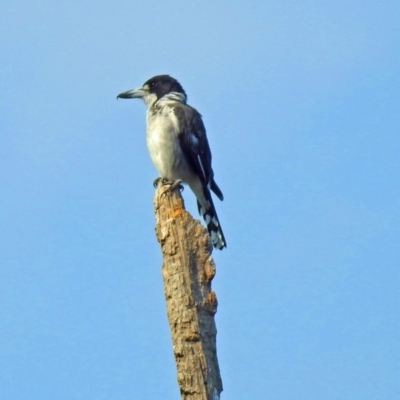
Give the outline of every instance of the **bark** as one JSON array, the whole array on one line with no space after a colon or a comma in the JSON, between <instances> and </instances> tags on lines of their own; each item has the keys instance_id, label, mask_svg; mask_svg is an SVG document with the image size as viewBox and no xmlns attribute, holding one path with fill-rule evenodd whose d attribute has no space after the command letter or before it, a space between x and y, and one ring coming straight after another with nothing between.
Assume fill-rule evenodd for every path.
<instances>
[{"instance_id":1,"label":"bark","mask_svg":"<svg viewBox=\"0 0 400 400\"><path fill-rule=\"evenodd\" d=\"M185 210L183 199L178 189L165 193L166 187L159 183L156 191L154 200L156 220L156 234L162 250L163 258L162 271L168 318L171 331L173 348L177 369L177 376L182 400L219 400L222 386L216 351L216 327L214 317L217 310L217 301L215 293L211 289L211 282L215 274L215 265L211 255L212 247L207 230Z\"/></svg>"}]
</instances>

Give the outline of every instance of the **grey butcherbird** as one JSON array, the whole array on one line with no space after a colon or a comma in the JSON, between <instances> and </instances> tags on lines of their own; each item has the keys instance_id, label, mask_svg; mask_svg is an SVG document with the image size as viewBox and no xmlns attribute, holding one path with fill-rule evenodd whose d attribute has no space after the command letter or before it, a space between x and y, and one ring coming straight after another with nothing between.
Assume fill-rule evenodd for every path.
<instances>
[{"instance_id":1,"label":"grey butcherbird","mask_svg":"<svg viewBox=\"0 0 400 400\"><path fill-rule=\"evenodd\" d=\"M212 157L201 115L197 110L186 103L187 99L185 91L177 80L168 75L158 75L146 81L141 88L130 90L119 94L117 98L142 98L147 106L147 144L151 158L162 179L169 182L180 182L187 183L196 196L198 208L206 223L213 246L221 250L227 245L213 202L210 190L214 192L221 201L224 196L215 181L211 163Z\"/></svg>"}]
</instances>

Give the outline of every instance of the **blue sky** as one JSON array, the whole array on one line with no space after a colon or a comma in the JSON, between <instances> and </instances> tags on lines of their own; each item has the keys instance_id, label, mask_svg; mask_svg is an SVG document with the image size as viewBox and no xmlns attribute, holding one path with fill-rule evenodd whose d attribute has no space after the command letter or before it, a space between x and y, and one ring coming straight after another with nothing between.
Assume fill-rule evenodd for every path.
<instances>
[{"instance_id":1,"label":"blue sky","mask_svg":"<svg viewBox=\"0 0 400 400\"><path fill-rule=\"evenodd\" d=\"M0 90L0 184L3 189L0 198L0 396L3 400L48 399L178 399L179 395L163 296L160 249L154 235L153 194L152 180L157 176L145 147L145 106L138 101L116 101L116 94L138 86L155 74L168 73L180 80L189 95L189 102L203 114L213 154L214 175L226 198L215 202L228 244L227 251L213 252L218 270L213 285L218 297L218 352L226 399L367 400L400 398L399 291L400 237L400 74L400 4L395 1L212 2L184 1L55 2L34 0L30 2L17 1L0 4ZM183 192L188 210L197 217L194 197L188 189Z\"/></svg>"}]
</instances>

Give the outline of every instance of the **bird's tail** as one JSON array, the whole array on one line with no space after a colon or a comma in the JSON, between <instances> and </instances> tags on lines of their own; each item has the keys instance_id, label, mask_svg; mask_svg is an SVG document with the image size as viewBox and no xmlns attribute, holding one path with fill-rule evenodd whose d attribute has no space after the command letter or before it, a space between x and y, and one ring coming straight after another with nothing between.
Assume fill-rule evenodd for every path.
<instances>
[{"instance_id":1,"label":"bird's tail","mask_svg":"<svg viewBox=\"0 0 400 400\"><path fill-rule=\"evenodd\" d=\"M209 191L207 194L207 199L210 205L209 209L206 210L201 204L197 201L198 210L204 219L209 233L211 238L211 241L214 247L221 250L225 247L227 247L225 238L220 224L218 218L212 198Z\"/></svg>"}]
</instances>

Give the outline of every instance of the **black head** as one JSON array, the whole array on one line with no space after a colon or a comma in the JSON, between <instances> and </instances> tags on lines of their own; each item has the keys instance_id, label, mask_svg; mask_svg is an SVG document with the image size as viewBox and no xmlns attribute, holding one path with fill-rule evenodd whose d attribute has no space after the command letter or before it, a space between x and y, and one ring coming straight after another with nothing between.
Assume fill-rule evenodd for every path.
<instances>
[{"instance_id":1,"label":"black head","mask_svg":"<svg viewBox=\"0 0 400 400\"><path fill-rule=\"evenodd\" d=\"M117 96L117 98L142 98L148 106L152 106L154 104L160 99L169 94L172 93L175 101L180 101L185 103L187 99L186 93L180 84L177 80L168 75L157 75L150 79L145 82L141 88L131 90L122 93Z\"/></svg>"},{"instance_id":2,"label":"black head","mask_svg":"<svg viewBox=\"0 0 400 400\"><path fill-rule=\"evenodd\" d=\"M151 78L144 83L143 88L148 88L149 92L157 96L157 100L163 97L163 96L172 92L182 93L186 98L186 94L181 84L177 80L172 77L168 75L158 75Z\"/></svg>"}]
</instances>

